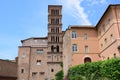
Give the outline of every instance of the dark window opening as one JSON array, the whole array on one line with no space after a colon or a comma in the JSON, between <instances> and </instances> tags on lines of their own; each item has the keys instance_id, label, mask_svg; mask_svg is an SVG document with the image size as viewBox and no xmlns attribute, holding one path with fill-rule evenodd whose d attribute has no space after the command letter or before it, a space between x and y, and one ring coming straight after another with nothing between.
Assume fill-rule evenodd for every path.
<instances>
[{"instance_id":1,"label":"dark window opening","mask_svg":"<svg viewBox=\"0 0 120 80\"><path fill-rule=\"evenodd\" d=\"M35 77L37 74L37 72L32 72L32 76Z\"/></svg>"},{"instance_id":2,"label":"dark window opening","mask_svg":"<svg viewBox=\"0 0 120 80\"><path fill-rule=\"evenodd\" d=\"M24 69L21 69L21 73L23 74L24 73Z\"/></svg>"},{"instance_id":3,"label":"dark window opening","mask_svg":"<svg viewBox=\"0 0 120 80\"><path fill-rule=\"evenodd\" d=\"M59 41L59 36L57 41L58 43Z\"/></svg>"},{"instance_id":4,"label":"dark window opening","mask_svg":"<svg viewBox=\"0 0 120 80\"><path fill-rule=\"evenodd\" d=\"M56 24L59 24L59 19L56 19Z\"/></svg>"},{"instance_id":5,"label":"dark window opening","mask_svg":"<svg viewBox=\"0 0 120 80\"><path fill-rule=\"evenodd\" d=\"M59 37L56 37L56 42L59 42Z\"/></svg>"},{"instance_id":6,"label":"dark window opening","mask_svg":"<svg viewBox=\"0 0 120 80\"><path fill-rule=\"evenodd\" d=\"M87 57L84 59L84 63L91 62L91 58Z\"/></svg>"},{"instance_id":7,"label":"dark window opening","mask_svg":"<svg viewBox=\"0 0 120 80\"><path fill-rule=\"evenodd\" d=\"M55 19L51 19L51 24L55 24Z\"/></svg>"},{"instance_id":8,"label":"dark window opening","mask_svg":"<svg viewBox=\"0 0 120 80\"><path fill-rule=\"evenodd\" d=\"M51 32L54 32L54 28L51 28Z\"/></svg>"},{"instance_id":9,"label":"dark window opening","mask_svg":"<svg viewBox=\"0 0 120 80\"><path fill-rule=\"evenodd\" d=\"M53 10L52 8L51 13L51 15L59 15L59 10Z\"/></svg>"},{"instance_id":10,"label":"dark window opening","mask_svg":"<svg viewBox=\"0 0 120 80\"><path fill-rule=\"evenodd\" d=\"M53 53L54 49L54 48L55 47L51 46L51 50Z\"/></svg>"},{"instance_id":11,"label":"dark window opening","mask_svg":"<svg viewBox=\"0 0 120 80\"><path fill-rule=\"evenodd\" d=\"M59 52L59 46L57 46L57 52Z\"/></svg>"},{"instance_id":12,"label":"dark window opening","mask_svg":"<svg viewBox=\"0 0 120 80\"><path fill-rule=\"evenodd\" d=\"M56 33L59 33L59 28L56 28Z\"/></svg>"},{"instance_id":13,"label":"dark window opening","mask_svg":"<svg viewBox=\"0 0 120 80\"><path fill-rule=\"evenodd\" d=\"M51 69L51 72L54 72L54 69Z\"/></svg>"},{"instance_id":14,"label":"dark window opening","mask_svg":"<svg viewBox=\"0 0 120 80\"><path fill-rule=\"evenodd\" d=\"M40 75L44 75L46 73L44 72L40 72Z\"/></svg>"},{"instance_id":15,"label":"dark window opening","mask_svg":"<svg viewBox=\"0 0 120 80\"><path fill-rule=\"evenodd\" d=\"M55 37L53 36L51 36L51 42L54 42L55 41Z\"/></svg>"},{"instance_id":16,"label":"dark window opening","mask_svg":"<svg viewBox=\"0 0 120 80\"><path fill-rule=\"evenodd\" d=\"M56 36L56 43L58 39Z\"/></svg>"}]
</instances>

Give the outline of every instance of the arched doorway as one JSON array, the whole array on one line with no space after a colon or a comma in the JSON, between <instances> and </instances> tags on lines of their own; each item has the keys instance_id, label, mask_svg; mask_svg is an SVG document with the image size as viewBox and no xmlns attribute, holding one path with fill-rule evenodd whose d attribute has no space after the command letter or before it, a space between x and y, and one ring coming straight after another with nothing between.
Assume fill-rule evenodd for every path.
<instances>
[{"instance_id":1,"label":"arched doorway","mask_svg":"<svg viewBox=\"0 0 120 80\"><path fill-rule=\"evenodd\" d=\"M91 58L87 57L85 57L84 62L84 63L89 62L91 62Z\"/></svg>"}]
</instances>

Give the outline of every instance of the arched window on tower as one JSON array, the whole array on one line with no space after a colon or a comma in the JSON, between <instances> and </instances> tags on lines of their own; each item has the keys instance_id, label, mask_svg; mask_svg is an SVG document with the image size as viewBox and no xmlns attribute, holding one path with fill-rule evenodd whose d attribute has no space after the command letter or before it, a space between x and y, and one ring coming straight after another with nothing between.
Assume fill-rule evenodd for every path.
<instances>
[{"instance_id":1,"label":"arched window on tower","mask_svg":"<svg viewBox=\"0 0 120 80\"><path fill-rule=\"evenodd\" d=\"M58 43L59 41L59 36L58 38Z\"/></svg>"},{"instance_id":2,"label":"arched window on tower","mask_svg":"<svg viewBox=\"0 0 120 80\"><path fill-rule=\"evenodd\" d=\"M57 35L56 40L56 42L59 42L59 37Z\"/></svg>"},{"instance_id":3,"label":"arched window on tower","mask_svg":"<svg viewBox=\"0 0 120 80\"><path fill-rule=\"evenodd\" d=\"M56 43L58 39L56 36Z\"/></svg>"},{"instance_id":4,"label":"arched window on tower","mask_svg":"<svg viewBox=\"0 0 120 80\"><path fill-rule=\"evenodd\" d=\"M59 18L56 19L56 24L59 24Z\"/></svg>"},{"instance_id":5,"label":"arched window on tower","mask_svg":"<svg viewBox=\"0 0 120 80\"><path fill-rule=\"evenodd\" d=\"M53 40L53 36L51 36L51 43Z\"/></svg>"},{"instance_id":6,"label":"arched window on tower","mask_svg":"<svg viewBox=\"0 0 120 80\"><path fill-rule=\"evenodd\" d=\"M55 41L55 37L53 35L53 43Z\"/></svg>"},{"instance_id":7,"label":"arched window on tower","mask_svg":"<svg viewBox=\"0 0 120 80\"><path fill-rule=\"evenodd\" d=\"M53 27L52 29L51 27L51 32L55 32Z\"/></svg>"},{"instance_id":8,"label":"arched window on tower","mask_svg":"<svg viewBox=\"0 0 120 80\"><path fill-rule=\"evenodd\" d=\"M59 32L59 27L58 29L58 34Z\"/></svg>"},{"instance_id":9,"label":"arched window on tower","mask_svg":"<svg viewBox=\"0 0 120 80\"><path fill-rule=\"evenodd\" d=\"M54 50L54 46L52 44L51 49L52 53Z\"/></svg>"},{"instance_id":10,"label":"arched window on tower","mask_svg":"<svg viewBox=\"0 0 120 80\"><path fill-rule=\"evenodd\" d=\"M56 28L56 33L59 33L59 27Z\"/></svg>"},{"instance_id":11,"label":"arched window on tower","mask_svg":"<svg viewBox=\"0 0 120 80\"><path fill-rule=\"evenodd\" d=\"M57 44L57 52L59 52L59 46Z\"/></svg>"},{"instance_id":12,"label":"arched window on tower","mask_svg":"<svg viewBox=\"0 0 120 80\"><path fill-rule=\"evenodd\" d=\"M56 34L58 32L56 27Z\"/></svg>"}]
</instances>

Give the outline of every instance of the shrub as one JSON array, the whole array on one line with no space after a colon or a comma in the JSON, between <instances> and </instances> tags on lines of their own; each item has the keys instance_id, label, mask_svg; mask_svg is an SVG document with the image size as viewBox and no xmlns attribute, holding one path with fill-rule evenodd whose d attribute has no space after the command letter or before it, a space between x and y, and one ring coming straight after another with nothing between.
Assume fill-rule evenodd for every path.
<instances>
[{"instance_id":1,"label":"shrub","mask_svg":"<svg viewBox=\"0 0 120 80\"><path fill-rule=\"evenodd\" d=\"M64 77L63 72L63 70L62 70L58 72L57 72L55 76L55 80L63 80L63 75Z\"/></svg>"},{"instance_id":2,"label":"shrub","mask_svg":"<svg viewBox=\"0 0 120 80\"><path fill-rule=\"evenodd\" d=\"M111 80L109 79L114 80L120 80L120 67L119 69L120 63L120 59L111 59L109 60L101 61L90 63L86 63L81 65L75 66L69 69L68 74L68 76L69 80L84 80L86 78L86 80L90 80L91 77L91 80L108 80L106 79ZM83 78L84 78L84 79L80 79ZM87 79L88 78L90 79Z\"/></svg>"}]
</instances>

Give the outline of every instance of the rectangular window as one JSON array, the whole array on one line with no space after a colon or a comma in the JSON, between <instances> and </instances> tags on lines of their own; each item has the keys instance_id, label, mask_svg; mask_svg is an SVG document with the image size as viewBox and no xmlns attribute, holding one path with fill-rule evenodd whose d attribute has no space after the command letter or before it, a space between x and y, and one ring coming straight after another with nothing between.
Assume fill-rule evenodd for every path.
<instances>
[{"instance_id":1,"label":"rectangular window","mask_svg":"<svg viewBox=\"0 0 120 80\"><path fill-rule=\"evenodd\" d=\"M44 75L46 73L44 72L40 72L40 75Z\"/></svg>"},{"instance_id":2,"label":"rectangular window","mask_svg":"<svg viewBox=\"0 0 120 80\"><path fill-rule=\"evenodd\" d=\"M87 40L88 38L88 36L85 32L84 36L84 40Z\"/></svg>"},{"instance_id":3,"label":"rectangular window","mask_svg":"<svg viewBox=\"0 0 120 80\"><path fill-rule=\"evenodd\" d=\"M73 44L72 47L73 52L76 52L77 50L77 45L75 44Z\"/></svg>"},{"instance_id":4,"label":"rectangular window","mask_svg":"<svg viewBox=\"0 0 120 80\"><path fill-rule=\"evenodd\" d=\"M85 47L85 53L88 53L89 51L87 44Z\"/></svg>"},{"instance_id":5,"label":"rectangular window","mask_svg":"<svg viewBox=\"0 0 120 80\"><path fill-rule=\"evenodd\" d=\"M37 72L32 72L32 77L36 77L37 76Z\"/></svg>"},{"instance_id":6,"label":"rectangular window","mask_svg":"<svg viewBox=\"0 0 120 80\"><path fill-rule=\"evenodd\" d=\"M76 38L76 32L74 30L72 33L72 38Z\"/></svg>"},{"instance_id":7,"label":"rectangular window","mask_svg":"<svg viewBox=\"0 0 120 80\"><path fill-rule=\"evenodd\" d=\"M43 53L43 49L37 49L37 54L42 54Z\"/></svg>"}]
</instances>

